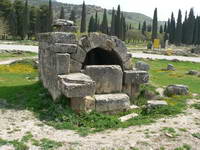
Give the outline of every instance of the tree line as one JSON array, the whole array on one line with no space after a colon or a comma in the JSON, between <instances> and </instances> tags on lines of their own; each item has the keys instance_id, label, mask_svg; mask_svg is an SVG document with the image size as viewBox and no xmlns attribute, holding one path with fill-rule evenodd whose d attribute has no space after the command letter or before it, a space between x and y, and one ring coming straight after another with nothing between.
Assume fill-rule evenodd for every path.
<instances>
[{"instance_id":1,"label":"tree line","mask_svg":"<svg viewBox=\"0 0 200 150\"><path fill-rule=\"evenodd\" d=\"M188 15L187 11L186 10L185 17L184 19L183 19L181 10L179 8L177 20L175 19L173 11L170 17L167 22L165 22L164 27L161 24L159 28L158 26L157 11L157 7L154 12L154 14L152 26L152 40L158 38L158 32L162 34L163 32L164 36L164 41L169 40L170 43L172 44L179 45L183 44L192 45L190 44L199 45L200 43L200 17L194 15L194 11L193 8L191 8ZM144 29L145 24L143 22L142 33Z\"/></svg>"},{"instance_id":2,"label":"tree line","mask_svg":"<svg viewBox=\"0 0 200 150\"><path fill-rule=\"evenodd\" d=\"M114 36L116 36L121 39L124 40L125 40L127 28L126 20L123 14L123 12L121 12L120 6L119 4L116 12L114 8L113 7L112 13L112 17L111 22L109 27L109 25L107 17L107 11L108 10L104 9L103 18L101 22L100 21L98 14L98 12L97 11L94 17L93 14L90 18L88 26L88 32L102 32L102 33ZM81 24L80 31L81 33L86 32L87 28L86 27L86 7L85 2L83 2L82 9L81 20Z\"/></svg>"},{"instance_id":3,"label":"tree line","mask_svg":"<svg viewBox=\"0 0 200 150\"><path fill-rule=\"evenodd\" d=\"M54 16L52 6L52 0L49 0L48 4L41 5L38 7L29 5L28 0L15 0L13 3L9 0L1 0L0 3L0 22L4 22L4 27L6 23L7 24L9 33L14 39L19 38L23 40L28 38L29 39L33 37L38 33L47 32L51 32L53 29L52 25ZM64 8L62 7L61 6L60 16L61 20L65 18ZM72 10L71 14L69 19L74 21L76 20L75 15L76 15L74 10Z\"/></svg>"}]
</instances>

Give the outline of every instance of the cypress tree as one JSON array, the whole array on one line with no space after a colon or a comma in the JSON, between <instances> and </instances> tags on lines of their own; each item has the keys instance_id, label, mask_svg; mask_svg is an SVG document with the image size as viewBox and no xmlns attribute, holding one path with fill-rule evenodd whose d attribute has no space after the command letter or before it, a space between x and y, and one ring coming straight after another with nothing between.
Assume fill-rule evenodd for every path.
<instances>
[{"instance_id":1,"label":"cypress tree","mask_svg":"<svg viewBox=\"0 0 200 150\"><path fill-rule=\"evenodd\" d=\"M141 23L139 21L138 30L141 30Z\"/></svg>"},{"instance_id":2,"label":"cypress tree","mask_svg":"<svg viewBox=\"0 0 200 150\"><path fill-rule=\"evenodd\" d=\"M155 8L154 13L153 19L152 30L152 40L156 39L157 37L158 21L157 16L157 8Z\"/></svg>"},{"instance_id":3,"label":"cypress tree","mask_svg":"<svg viewBox=\"0 0 200 150\"><path fill-rule=\"evenodd\" d=\"M8 17L9 26L9 30L14 39L15 39L15 38L17 35L17 19L16 12L14 7L12 7Z\"/></svg>"},{"instance_id":4,"label":"cypress tree","mask_svg":"<svg viewBox=\"0 0 200 150\"><path fill-rule=\"evenodd\" d=\"M113 7L112 14L111 27L111 35L113 35L114 37L115 33L115 11Z\"/></svg>"},{"instance_id":5,"label":"cypress tree","mask_svg":"<svg viewBox=\"0 0 200 150\"><path fill-rule=\"evenodd\" d=\"M10 12L12 8L12 4L10 0L0 0L0 17L1 17L7 20L9 16Z\"/></svg>"},{"instance_id":6,"label":"cypress tree","mask_svg":"<svg viewBox=\"0 0 200 150\"><path fill-rule=\"evenodd\" d=\"M175 41L175 34L176 26L175 28L176 24L175 26L175 20L173 12L172 12L171 16L170 27L169 40L170 43L174 43Z\"/></svg>"},{"instance_id":7,"label":"cypress tree","mask_svg":"<svg viewBox=\"0 0 200 150\"><path fill-rule=\"evenodd\" d=\"M167 30L167 26L166 21L164 27L164 32L168 31Z\"/></svg>"},{"instance_id":8,"label":"cypress tree","mask_svg":"<svg viewBox=\"0 0 200 150\"><path fill-rule=\"evenodd\" d=\"M169 18L167 24L167 28L166 32L169 34L171 31L170 32L171 28L171 23Z\"/></svg>"},{"instance_id":9,"label":"cypress tree","mask_svg":"<svg viewBox=\"0 0 200 150\"><path fill-rule=\"evenodd\" d=\"M123 37L124 35L125 30L124 32L125 28L124 30L124 22L123 13L121 13L121 17L120 26L120 32L121 30L119 38L122 40L125 38Z\"/></svg>"},{"instance_id":10,"label":"cypress tree","mask_svg":"<svg viewBox=\"0 0 200 150\"><path fill-rule=\"evenodd\" d=\"M101 29L102 33L108 34L108 26L107 15L107 11L108 10L104 9L103 20L102 19Z\"/></svg>"},{"instance_id":11,"label":"cypress tree","mask_svg":"<svg viewBox=\"0 0 200 150\"><path fill-rule=\"evenodd\" d=\"M182 17L181 10L179 10L178 15L177 23L176 27L175 38L175 43L178 45L180 45L182 40Z\"/></svg>"},{"instance_id":12,"label":"cypress tree","mask_svg":"<svg viewBox=\"0 0 200 150\"><path fill-rule=\"evenodd\" d=\"M187 21L188 23L187 14L187 10L185 14L185 19L182 26L182 43L186 44L187 40L187 32L186 34L187 30Z\"/></svg>"},{"instance_id":13,"label":"cypress tree","mask_svg":"<svg viewBox=\"0 0 200 150\"><path fill-rule=\"evenodd\" d=\"M198 39L197 44L200 45L200 17L196 18L198 19Z\"/></svg>"},{"instance_id":14,"label":"cypress tree","mask_svg":"<svg viewBox=\"0 0 200 150\"><path fill-rule=\"evenodd\" d=\"M121 12L120 5L118 5L118 7L116 17L116 23L115 32L116 34L115 35L119 38L120 38L121 32L121 27L120 29L121 25Z\"/></svg>"},{"instance_id":15,"label":"cypress tree","mask_svg":"<svg viewBox=\"0 0 200 150\"><path fill-rule=\"evenodd\" d=\"M82 12L81 23L81 27L80 31L81 33L86 32L86 9L85 2L84 0L82 7Z\"/></svg>"},{"instance_id":16,"label":"cypress tree","mask_svg":"<svg viewBox=\"0 0 200 150\"><path fill-rule=\"evenodd\" d=\"M94 28L94 32L97 32L98 30L98 14L96 10L95 19Z\"/></svg>"},{"instance_id":17,"label":"cypress tree","mask_svg":"<svg viewBox=\"0 0 200 150\"><path fill-rule=\"evenodd\" d=\"M150 32L152 31L152 26L150 25L147 26L147 31Z\"/></svg>"},{"instance_id":18,"label":"cypress tree","mask_svg":"<svg viewBox=\"0 0 200 150\"><path fill-rule=\"evenodd\" d=\"M142 34L145 34L146 30L147 26L146 28L146 21L144 21L142 27Z\"/></svg>"},{"instance_id":19,"label":"cypress tree","mask_svg":"<svg viewBox=\"0 0 200 150\"><path fill-rule=\"evenodd\" d=\"M29 32L30 36L32 36L36 34L36 25L37 21L36 23L37 19L37 11L38 11L36 7L32 6L30 9L30 21Z\"/></svg>"},{"instance_id":20,"label":"cypress tree","mask_svg":"<svg viewBox=\"0 0 200 150\"><path fill-rule=\"evenodd\" d=\"M47 25L48 29L48 32L50 32L54 29L52 27L53 21L53 15L52 4L52 0L49 0L49 4L48 13L48 21Z\"/></svg>"},{"instance_id":21,"label":"cypress tree","mask_svg":"<svg viewBox=\"0 0 200 150\"><path fill-rule=\"evenodd\" d=\"M129 30L132 30L132 24L129 25Z\"/></svg>"},{"instance_id":22,"label":"cypress tree","mask_svg":"<svg viewBox=\"0 0 200 150\"><path fill-rule=\"evenodd\" d=\"M193 8L191 8L190 11L188 19L187 28L186 32L187 34L187 42L185 43L189 44L192 44L193 42L193 38L195 23L195 18Z\"/></svg>"},{"instance_id":23,"label":"cypress tree","mask_svg":"<svg viewBox=\"0 0 200 150\"><path fill-rule=\"evenodd\" d=\"M74 9L73 9L70 14L69 20L74 21L72 22L76 23L76 13Z\"/></svg>"},{"instance_id":24,"label":"cypress tree","mask_svg":"<svg viewBox=\"0 0 200 150\"><path fill-rule=\"evenodd\" d=\"M28 0L26 0L25 3L24 9L23 12L24 17L23 18L23 39L27 37L29 29L29 13L28 4Z\"/></svg>"},{"instance_id":25,"label":"cypress tree","mask_svg":"<svg viewBox=\"0 0 200 150\"><path fill-rule=\"evenodd\" d=\"M36 23L37 21L36 29L37 33L45 32L49 32L49 30L46 25L46 24L49 20L49 7L46 5L41 5L38 11L37 12L37 19Z\"/></svg>"},{"instance_id":26,"label":"cypress tree","mask_svg":"<svg viewBox=\"0 0 200 150\"><path fill-rule=\"evenodd\" d=\"M92 15L89 22L88 31L89 32L94 32L95 30L95 21L93 16Z\"/></svg>"},{"instance_id":27,"label":"cypress tree","mask_svg":"<svg viewBox=\"0 0 200 150\"><path fill-rule=\"evenodd\" d=\"M161 33L163 33L163 27L164 26L160 25L159 33L163 34Z\"/></svg>"},{"instance_id":28,"label":"cypress tree","mask_svg":"<svg viewBox=\"0 0 200 150\"><path fill-rule=\"evenodd\" d=\"M198 40L199 26L199 17L197 16L195 20L195 24L193 36L193 44L197 45L198 44Z\"/></svg>"},{"instance_id":29,"label":"cypress tree","mask_svg":"<svg viewBox=\"0 0 200 150\"><path fill-rule=\"evenodd\" d=\"M20 36L21 39L25 38L24 37L23 26L24 14L23 16L24 10L24 5L22 1L20 0L16 0L15 2L14 0L13 6L15 10L16 15L17 29L17 36Z\"/></svg>"},{"instance_id":30,"label":"cypress tree","mask_svg":"<svg viewBox=\"0 0 200 150\"><path fill-rule=\"evenodd\" d=\"M128 29L126 29L126 19L124 15L123 20L123 30L124 28L123 35L123 41L127 40L126 39L126 31L127 33Z\"/></svg>"},{"instance_id":31,"label":"cypress tree","mask_svg":"<svg viewBox=\"0 0 200 150\"><path fill-rule=\"evenodd\" d=\"M61 19L65 19L64 7L61 7L60 16L59 18Z\"/></svg>"}]
</instances>

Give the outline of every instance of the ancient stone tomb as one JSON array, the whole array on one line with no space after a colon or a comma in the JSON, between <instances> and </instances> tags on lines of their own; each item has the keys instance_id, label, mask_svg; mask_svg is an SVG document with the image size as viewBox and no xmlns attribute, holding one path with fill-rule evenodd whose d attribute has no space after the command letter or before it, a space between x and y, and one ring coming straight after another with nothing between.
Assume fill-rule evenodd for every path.
<instances>
[{"instance_id":1,"label":"ancient stone tomb","mask_svg":"<svg viewBox=\"0 0 200 150\"><path fill-rule=\"evenodd\" d=\"M130 100L134 100L134 98L138 92L140 84L147 83L149 77L147 71L134 70L131 60L131 55L127 53L127 49L122 41L116 37L112 37L104 34L96 33L92 33L79 38L74 33L54 32L50 33L39 34L39 60L40 78L45 88L47 88L54 100L58 100L62 95L70 99L70 105L73 110L77 112L86 112L94 110L98 112L113 113L129 109L130 105Z\"/></svg>"}]
</instances>

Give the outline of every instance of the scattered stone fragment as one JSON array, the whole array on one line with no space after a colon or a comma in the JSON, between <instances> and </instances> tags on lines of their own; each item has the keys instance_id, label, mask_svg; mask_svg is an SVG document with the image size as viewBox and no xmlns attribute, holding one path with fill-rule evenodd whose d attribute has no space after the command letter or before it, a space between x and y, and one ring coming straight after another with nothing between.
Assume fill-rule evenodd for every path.
<instances>
[{"instance_id":1,"label":"scattered stone fragment","mask_svg":"<svg viewBox=\"0 0 200 150\"><path fill-rule=\"evenodd\" d=\"M168 105L166 101L155 100L151 100L147 102L148 109L149 108L154 108Z\"/></svg>"},{"instance_id":2,"label":"scattered stone fragment","mask_svg":"<svg viewBox=\"0 0 200 150\"><path fill-rule=\"evenodd\" d=\"M168 96L179 95L185 95L189 94L189 90L187 86L183 85L170 85L165 89L164 94L164 95Z\"/></svg>"},{"instance_id":3,"label":"scattered stone fragment","mask_svg":"<svg viewBox=\"0 0 200 150\"><path fill-rule=\"evenodd\" d=\"M125 116L123 116L118 119L122 122L124 122L128 120L138 116L138 114L134 113L130 114Z\"/></svg>"},{"instance_id":4,"label":"scattered stone fragment","mask_svg":"<svg viewBox=\"0 0 200 150\"><path fill-rule=\"evenodd\" d=\"M139 62L136 62L135 67L137 70L148 71L149 71L150 67L147 63L141 61L137 61Z\"/></svg>"},{"instance_id":5,"label":"scattered stone fragment","mask_svg":"<svg viewBox=\"0 0 200 150\"><path fill-rule=\"evenodd\" d=\"M129 109L131 110L136 109L140 108L139 107L135 105L131 105Z\"/></svg>"},{"instance_id":6,"label":"scattered stone fragment","mask_svg":"<svg viewBox=\"0 0 200 150\"><path fill-rule=\"evenodd\" d=\"M199 73L199 72L195 70L191 70L186 73L189 75L198 75Z\"/></svg>"},{"instance_id":7,"label":"scattered stone fragment","mask_svg":"<svg viewBox=\"0 0 200 150\"><path fill-rule=\"evenodd\" d=\"M175 71L176 70L174 66L175 65L169 64L168 63L167 70L170 71Z\"/></svg>"}]
</instances>

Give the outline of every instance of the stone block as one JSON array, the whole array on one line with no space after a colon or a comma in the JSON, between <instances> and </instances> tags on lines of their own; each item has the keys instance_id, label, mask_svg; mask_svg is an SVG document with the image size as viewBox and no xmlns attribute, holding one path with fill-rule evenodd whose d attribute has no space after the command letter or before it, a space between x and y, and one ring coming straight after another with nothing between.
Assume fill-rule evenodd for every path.
<instances>
[{"instance_id":1,"label":"stone block","mask_svg":"<svg viewBox=\"0 0 200 150\"><path fill-rule=\"evenodd\" d=\"M136 61L135 67L137 70L148 71L149 71L150 67L148 64L142 61L138 61L137 63Z\"/></svg>"},{"instance_id":2,"label":"stone block","mask_svg":"<svg viewBox=\"0 0 200 150\"><path fill-rule=\"evenodd\" d=\"M114 113L119 112L125 110L126 110L130 107L130 103L129 96L125 94L117 93L119 94L107 94L95 95L96 105L96 110L97 112Z\"/></svg>"},{"instance_id":3,"label":"stone block","mask_svg":"<svg viewBox=\"0 0 200 150\"><path fill-rule=\"evenodd\" d=\"M63 75L59 75L58 78L58 87L62 92L62 94L69 98L73 98L76 97L81 98L87 96L93 96L95 93L95 82L88 76L84 74L80 73L71 73L73 74Z\"/></svg>"},{"instance_id":4,"label":"stone block","mask_svg":"<svg viewBox=\"0 0 200 150\"><path fill-rule=\"evenodd\" d=\"M73 44L76 44L77 42L75 34L71 33L61 32L51 32L47 33L42 33L38 35L38 40L41 42L47 42L52 44L57 43Z\"/></svg>"},{"instance_id":5,"label":"stone block","mask_svg":"<svg viewBox=\"0 0 200 150\"><path fill-rule=\"evenodd\" d=\"M86 55L86 53L82 48L78 47L77 48L76 53L72 53L70 56L70 57L78 62L83 63L85 59Z\"/></svg>"},{"instance_id":6,"label":"stone block","mask_svg":"<svg viewBox=\"0 0 200 150\"><path fill-rule=\"evenodd\" d=\"M145 71L139 71L129 70L127 71L128 70L124 71L124 84L132 84L130 83L137 84L143 84L148 82L149 78L149 76L147 72Z\"/></svg>"},{"instance_id":7,"label":"stone block","mask_svg":"<svg viewBox=\"0 0 200 150\"><path fill-rule=\"evenodd\" d=\"M90 96L87 96L83 98L71 98L70 105L73 111L74 109L74 111L79 113L82 112L90 112L94 110L95 110L95 98Z\"/></svg>"},{"instance_id":8,"label":"stone block","mask_svg":"<svg viewBox=\"0 0 200 150\"><path fill-rule=\"evenodd\" d=\"M60 75L69 74L70 70L70 55L66 53L67 54L57 53L56 56L56 69L57 75Z\"/></svg>"},{"instance_id":9,"label":"stone block","mask_svg":"<svg viewBox=\"0 0 200 150\"><path fill-rule=\"evenodd\" d=\"M73 59L70 59L70 73L77 73L81 71L82 65L81 63Z\"/></svg>"},{"instance_id":10,"label":"stone block","mask_svg":"<svg viewBox=\"0 0 200 150\"><path fill-rule=\"evenodd\" d=\"M86 74L92 78L96 83L96 93L99 94L103 94L110 93L114 92L114 93L123 91L122 90L122 83L123 75L121 67L116 65L97 65L92 66L86 66L85 73Z\"/></svg>"},{"instance_id":11,"label":"stone block","mask_svg":"<svg viewBox=\"0 0 200 150\"><path fill-rule=\"evenodd\" d=\"M122 122L124 122L130 119L134 118L138 116L138 114L134 113L130 114L125 116L123 116L118 119Z\"/></svg>"},{"instance_id":12,"label":"stone block","mask_svg":"<svg viewBox=\"0 0 200 150\"><path fill-rule=\"evenodd\" d=\"M188 95L189 94L189 90L187 86L183 85L169 85L166 89L165 88L164 95L168 96L179 95Z\"/></svg>"},{"instance_id":13,"label":"stone block","mask_svg":"<svg viewBox=\"0 0 200 150\"><path fill-rule=\"evenodd\" d=\"M51 48L51 50L57 53L67 53L72 54L77 52L77 50L78 46L75 44L71 44L59 43L55 43Z\"/></svg>"}]
</instances>

